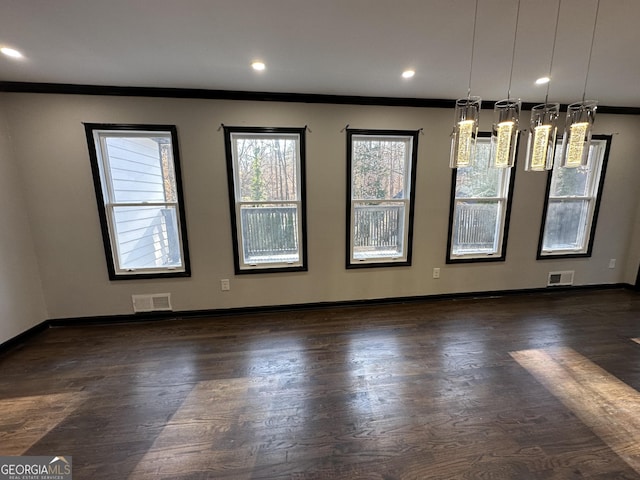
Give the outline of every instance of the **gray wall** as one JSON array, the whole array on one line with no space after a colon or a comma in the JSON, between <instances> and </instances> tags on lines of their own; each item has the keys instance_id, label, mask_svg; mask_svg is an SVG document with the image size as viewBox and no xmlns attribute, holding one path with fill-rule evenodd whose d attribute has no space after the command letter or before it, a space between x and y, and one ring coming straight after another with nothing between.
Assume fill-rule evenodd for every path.
<instances>
[{"instance_id":1,"label":"gray wall","mask_svg":"<svg viewBox=\"0 0 640 480\"><path fill-rule=\"evenodd\" d=\"M11 171L19 164L49 318L59 318L132 313L131 294L171 292L175 310L190 310L361 299L544 287L550 270L575 270L576 285L634 282L640 256L639 190L640 117L598 114L595 133L614 134L592 259L535 260L545 189L545 174L523 172L524 142L520 152L506 261L492 264L445 265L451 173L448 166L449 142L453 113L448 109L437 109L181 99L166 99L3 93L0 98L4 103L15 154ZM82 122L133 123L164 123L178 125L192 270L192 278L111 282L108 278L85 137ZM307 167L309 272L234 276L224 153L223 133L217 130L220 124L231 125L311 127L312 133L307 133ZM345 134L339 131L348 123L352 128L425 129L419 140L414 235L413 267L345 270ZM484 111L480 129L490 129L491 111ZM230 278L231 292L221 292L219 280ZM441 267L441 279L432 279L432 268ZM2 237L3 257L15 255L6 246ZM617 269L608 269L610 258L617 259ZM11 220L22 225L23 217Z\"/></svg>"},{"instance_id":2,"label":"gray wall","mask_svg":"<svg viewBox=\"0 0 640 480\"><path fill-rule=\"evenodd\" d=\"M47 315L39 275L35 252L28 220L28 212L26 207L24 191L21 187L22 181L12 148L8 130L8 124L3 114L4 106L0 98L0 344L46 319Z\"/></svg>"}]
</instances>

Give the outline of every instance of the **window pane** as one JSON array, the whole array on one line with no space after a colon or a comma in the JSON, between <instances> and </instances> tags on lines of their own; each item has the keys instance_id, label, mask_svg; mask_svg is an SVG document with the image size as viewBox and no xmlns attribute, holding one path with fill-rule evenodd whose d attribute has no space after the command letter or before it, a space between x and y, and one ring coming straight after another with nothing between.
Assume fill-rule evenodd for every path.
<instances>
[{"instance_id":1,"label":"window pane","mask_svg":"<svg viewBox=\"0 0 640 480\"><path fill-rule=\"evenodd\" d=\"M478 139L476 147L476 159L474 165L470 167L458 168L456 175L456 189L455 194L456 198L468 198L497 197L502 195L501 188L502 180L506 170L505 169L491 168L489 166L491 146L489 140L485 141Z\"/></svg>"},{"instance_id":2,"label":"window pane","mask_svg":"<svg viewBox=\"0 0 640 480\"><path fill-rule=\"evenodd\" d=\"M538 249L538 258L552 258L564 255L590 256L593 240L591 232L597 222L597 203L601 194L600 187L606 168L606 156L611 139L604 136L594 136L591 141L587 166L575 168L560 168L560 148L556 149L556 163L552 171L547 196L546 213L543 219L544 229Z\"/></svg>"},{"instance_id":3,"label":"window pane","mask_svg":"<svg viewBox=\"0 0 640 480\"><path fill-rule=\"evenodd\" d=\"M475 253L496 253L498 246L498 221L500 217L500 205L499 201L491 202L456 201L453 229L453 254L457 255Z\"/></svg>"},{"instance_id":4,"label":"window pane","mask_svg":"<svg viewBox=\"0 0 640 480\"><path fill-rule=\"evenodd\" d=\"M241 205L241 221L244 262L248 264L255 264L279 262L299 262L298 223L298 207L294 204L286 204L270 205L262 204L260 205Z\"/></svg>"},{"instance_id":5,"label":"window pane","mask_svg":"<svg viewBox=\"0 0 640 480\"><path fill-rule=\"evenodd\" d=\"M124 136L120 137L106 136L104 140L106 147L106 155L111 177L114 203L131 202L176 202L176 190L170 137L162 136L157 138Z\"/></svg>"},{"instance_id":6,"label":"window pane","mask_svg":"<svg viewBox=\"0 0 640 480\"><path fill-rule=\"evenodd\" d=\"M353 199L374 199L378 200L391 199L403 199L408 197L405 186L406 169L410 147L410 141L406 139L400 139L360 136L353 136L352 141L352 193Z\"/></svg>"},{"instance_id":7,"label":"window pane","mask_svg":"<svg viewBox=\"0 0 640 480\"><path fill-rule=\"evenodd\" d=\"M169 267L180 267L182 263L179 238L178 219L176 208L172 207L141 206L133 207L122 207L114 206L113 211L113 221L118 254L118 263L122 270L131 269Z\"/></svg>"},{"instance_id":8,"label":"window pane","mask_svg":"<svg viewBox=\"0 0 640 480\"><path fill-rule=\"evenodd\" d=\"M236 163L239 193L239 200L244 201L290 201L299 199L297 172L298 154L297 142L298 136L292 136L282 135L277 138L260 136L245 136L234 136L236 152Z\"/></svg>"},{"instance_id":9,"label":"window pane","mask_svg":"<svg viewBox=\"0 0 640 480\"><path fill-rule=\"evenodd\" d=\"M585 245L585 229L590 202L587 200L566 200L551 200L548 206L543 243L543 250L582 250Z\"/></svg>"},{"instance_id":10,"label":"window pane","mask_svg":"<svg viewBox=\"0 0 640 480\"><path fill-rule=\"evenodd\" d=\"M550 192L550 196L583 196L588 195L588 189L589 171L584 168L563 168L559 166L559 162L556 162L556 167L553 172Z\"/></svg>"},{"instance_id":11,"label":"window pane","mask_svg":"<svg viewBox=\"0 0 640 480\"><path fill-rule=\"evenodd\" d=\"M105 247L108 254L107 263L110 279L143 278L160 276L175 277L190 276L190 271L185 222L182 213L179 157L176 126L170 125L122 125L85 123L85 127L99 208Z\"/></svg>"},{"instance_id":12,"label":"window pane","mask_svg":"<svg viewBox=\"0 0 640 480\"><path fill-rule=\"evenodd\" d=\"M364 259L372 257L394 257L403 255L403 240L405 209L404 202L387 203L373 205L364 203L354 203L353 258L358 259Z\"/></svg>"},{"instance_id":13,"label":"window pane","mask_svg":"<svg viewBox=\"0 0 640 480\"><path fill-rule=\"evenodd\" d=\"M275 271L306 271L304 163L305 159L304 144L305 128L239 127L224 127L228 173L232 197L231 214L234 227L233 238L235 247L234 265L236 273L267 273Z\"/></svg>"},{"instance_id":14,"label":"window pane","mask_svg":"<svg viewBox=\"0 0 640 480\"><path fill-rule=\"evenodd\" d=\"M411 186L415 176L415 163L417 159L418 132L398 130L347 130L347 155L349 174L347 187L348 195L347 228L349 232L349 242L347 254L347 268L358 268L377 264L398 266L411 264L411 238L409 234L412 219L411 208L413 197Z\"/></svg>"},{"instance_id":15,"label":"window pane","mask_svg":"<svg viewBox=\"0 0 640 480\"><path fill-rule=\"evenodd\" d=\"M477 140L475 161L472 166L454 170L455 186L452 192L453 200L452 210L450 214L450 225L451 233L448 243L447 263L451 263L481 260L486 261L504 261L506 245L504 241L506 224L512 195L510 188L511 175L515 174L514 169L490 167L491 141L489 136L480 135Z\"/></svg>"}]
</instances>

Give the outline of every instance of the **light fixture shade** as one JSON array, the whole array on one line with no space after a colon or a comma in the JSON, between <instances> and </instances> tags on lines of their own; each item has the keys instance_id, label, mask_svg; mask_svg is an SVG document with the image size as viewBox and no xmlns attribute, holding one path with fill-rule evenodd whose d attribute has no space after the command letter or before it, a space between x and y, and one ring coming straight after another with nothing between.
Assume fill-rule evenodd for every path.
<instances>
[{"instance_id":1,"label":"light fixture shade","mask_svg":"<svg viewBox=\"0 0 640 480\"><path fill-rule=\"evenodd\" d=\"M474 157L480 110L481 108L481 98L477 96L471 96L456 100L455 110L454 129L452 135L452 139L450 161L450 168L466 167L472 165Z\"/></svg>"},{"instance_id":2,"label":"light fixture shade","mask_svg":"<svg viewBox=\"0 0 640 480\"><path fill-rule=\"evenodd\" d=\"M495 103L494 110L494 120L491 139L491 166L498 168L508 168L513 166L515 162L516 151L519 132L518 130L521 105L520 99L505 99Z\"/></svg>"},{"instance_id":3,"label":"light fixture shade","mask_svg":"<svg viewBox=\"0 0 640 480\"><path fill-rule=\"evenodd\" d=\"M597 106L597 101L589 100L568 105L562 149L562 161L561 166L567 168L574 168L587 165L589 148L591 140L592 128L595 117Z\"/></svg>"},{"instance_id":4,"label":"light fixture shade","mask_svg":"<svg viewBox=\"0 0 640 480\"><path fill-rule=\"evenodd\" d=\"M553 165L557 132L557 120L559 116L560 105L557 103L545 103L533 107L531 111L530 127L528 134L527 154L526 158L525 171L543 171L552 169Z\"/></svg>"}]
</instances>

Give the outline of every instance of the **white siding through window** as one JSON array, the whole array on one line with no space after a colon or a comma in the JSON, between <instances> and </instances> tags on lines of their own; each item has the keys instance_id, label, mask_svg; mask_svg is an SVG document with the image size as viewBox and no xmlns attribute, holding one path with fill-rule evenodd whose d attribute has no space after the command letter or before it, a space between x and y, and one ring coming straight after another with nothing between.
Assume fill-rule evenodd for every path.
<instances>
[{"instance_id":1,"label":"white siding through window","mask_svg":"<svg viewBox=\"0 0 640 480\"><path fill-rule=\"evenodd\" d=\"M112 246L116 273L142 271L184 270L180 233L175 176L170 133L166 132L132 132L103 130L94 132L99 154L104 199Z\"/></svg>"}]
</instances>

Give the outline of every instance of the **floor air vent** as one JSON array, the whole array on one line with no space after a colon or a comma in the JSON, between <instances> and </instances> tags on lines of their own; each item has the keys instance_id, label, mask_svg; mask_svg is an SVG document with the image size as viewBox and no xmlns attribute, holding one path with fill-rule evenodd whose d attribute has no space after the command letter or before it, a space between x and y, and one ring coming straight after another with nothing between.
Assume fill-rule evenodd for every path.
<instances>
[{"instance_id":1,"label":"floor air vent","mask_svg":"<svg viewBox=\"0 0 640 480\"><path fill-rule=\"evenodd\" d=\"M560 272L549 272L548 281L547 286L568 286L573 285L574 271L562 271Z\"/></svg>"},{"instance_id":2,"label":"floor air vent","mask_svg":"<svg viewBox=\"0 0 640 480\"><path fill-rule=\"evenodd\" d=\"M169 293L165 293L161 294L133 295L132 297L134 312L138 313L139 312L166 311L171 311L172 309Z\"/></svg>"}]
</instances>

